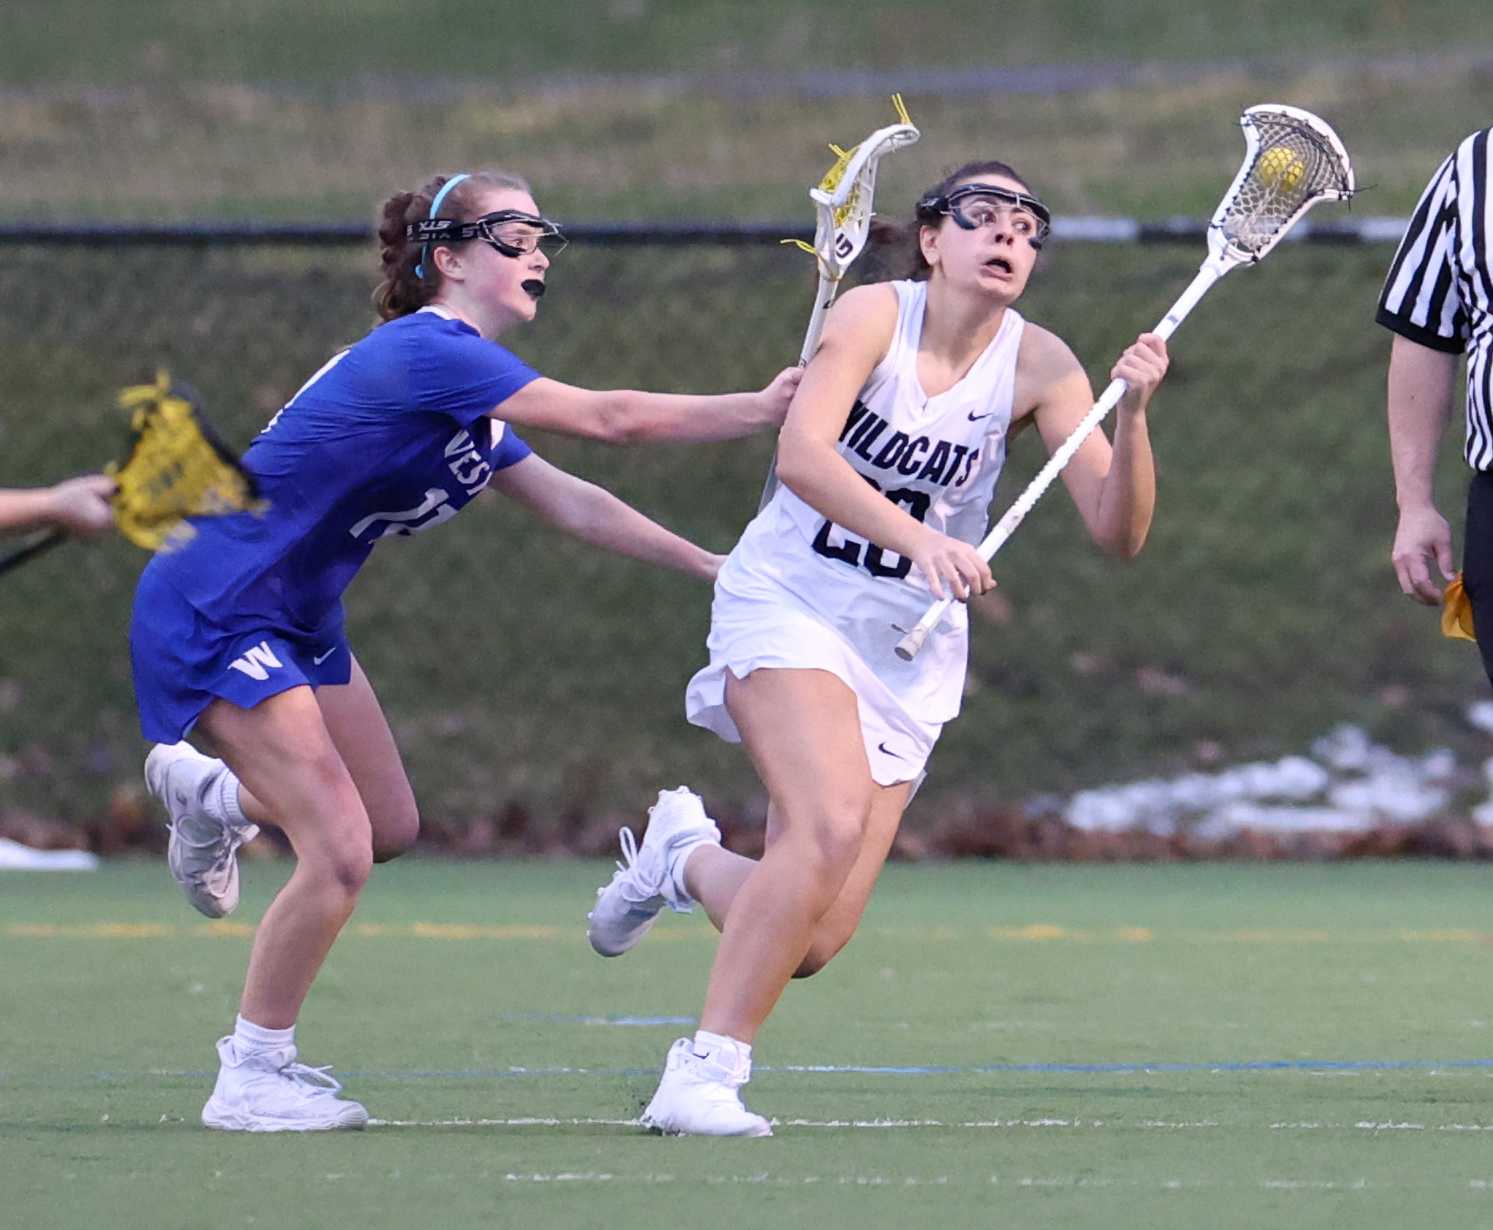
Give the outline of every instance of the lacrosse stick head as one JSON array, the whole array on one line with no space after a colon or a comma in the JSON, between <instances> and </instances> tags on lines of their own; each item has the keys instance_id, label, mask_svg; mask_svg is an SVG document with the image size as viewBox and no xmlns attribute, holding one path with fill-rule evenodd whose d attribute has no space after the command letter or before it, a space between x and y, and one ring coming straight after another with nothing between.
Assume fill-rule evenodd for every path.
<instances>
[{"instance_id":1,"label":"lacrosse stick head","mask_svg":"<svg viewBox=\"0 0 1493 1230\"><path fill-rule=\"evenodd\" d=\"M1322 200L1349 201L1355 192L1354 175L1346 149L1332 128L1312 113L1287 105L1269 104L1247 108L1240 120L1248 146L1244 162L1209 224L1210 259L1226 267L1263 258L1313 205Z\"/></svg>"},{"instance_id":2,"label":"lacrosse stick head","mask_svg":"<svg viewBox=\"0 0 1493 1230\"><path fill-rule=\"evenodd\" d=\"M130 412L135 444L123 465L105 467L118 484L112 500L117 527L135 544L155 551L186 542L194 532L184 518L196 515L220 515L233 511L263 511L267 506L261 499L254 479L223 444L202 415L196 391L161 370L154 383L124 388L119 397L120 408Z\"/></svg>"},{"instance_id":3,"label":"lacrosse stick head","mask_svg":"<svg viewBox=\"0 0 1493 1230\"><path fill-rule=\"evenodd\" d=\"M908 121L903 109L903 122L880 129L849 151L837 151L839 158L818 186L809 192L816 207L816 232L813 246L821 276L830 281L839 281L851 263L859 256L868 239L873 210L877 165L884 155L915 143L920 137L920 131Z\"/></svg>"}]
</instances>

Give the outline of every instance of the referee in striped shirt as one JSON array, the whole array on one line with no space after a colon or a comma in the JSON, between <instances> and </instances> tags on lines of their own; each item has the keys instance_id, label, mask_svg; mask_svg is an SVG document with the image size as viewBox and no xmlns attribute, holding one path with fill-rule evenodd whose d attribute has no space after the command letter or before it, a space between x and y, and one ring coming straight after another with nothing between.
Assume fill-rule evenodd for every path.
<instances>
[{"instance_id":1,"label":"referee in striped shirt","mask_svg":"<svg viewBox=\"0 0 1493 1230\"><path fill-rule=\"evenodd\" d=\"M1447 581L1455 572L1450 526L1434 504L1433 483L1440 442L1452 418L1459 355L1467 353L1465 458L1474 471L1469 488L1462 569L1485 668L1493 682L1493 203L1490 129L1470 135L1442 165L1425 190L1393 262L1378 306L1377 321L1394 332L1388 380L1387 411L1399 520L1391 557L1403 592L1428 605L1439 605L1443 594L1431 574L1432 562Z\"/></svg>"}]
</instances>

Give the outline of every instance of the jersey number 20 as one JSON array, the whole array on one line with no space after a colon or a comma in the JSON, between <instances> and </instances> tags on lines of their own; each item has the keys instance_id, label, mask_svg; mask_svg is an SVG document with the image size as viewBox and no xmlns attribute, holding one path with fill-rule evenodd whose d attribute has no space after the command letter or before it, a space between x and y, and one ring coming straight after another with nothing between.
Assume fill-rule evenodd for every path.
<instances>
[{"instance_id":1,"label":"jersey number 20","mask_svg":"<svg viewBox=\"0 0 1493 1230\"><path fill-rule=\"evenodd\" d=\"M838 545L830 545L830 533L836 528L832 522L825 520L812 544L814 551L824 557L845 563L852 567L864 566L872 576L899 579L906 578L910 574L911 560L894 554L896 564L888 565L885 561L886 549L874 544L866 544L848 536ZM902 505L919 522L924 521L932 500L928 493L912 489L901 489L883 493L894 504ZM874 489L881 490L880 485L870 478L865 479Z\"/></svg>"}]
</instances>

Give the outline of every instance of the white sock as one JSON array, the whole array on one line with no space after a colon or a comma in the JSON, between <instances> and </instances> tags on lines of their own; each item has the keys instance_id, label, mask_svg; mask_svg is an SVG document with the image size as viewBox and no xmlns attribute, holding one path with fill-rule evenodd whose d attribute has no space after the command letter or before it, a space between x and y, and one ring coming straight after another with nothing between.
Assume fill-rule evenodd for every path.
<instances>
[{"instance_id":1,"label":"white sock","mask_svg":"<svg viewBox=\"0 0 1493 1230\"><path fill-rule=\"evenodd\" d=\"M696 1032L693 1045L693 1051L697 1057L707 1059L726 1069L739 1079L739 1083L744 1083L751 1077L752 1045L736 1039L701 1029Z\"/></svg>"},{"instance_id":2,"label":"white sock","mask_svg":"<svg viewBox=\"0 0 1493 1230\"><path fill-rule=\"evenodd\" d=\"M218 778L209 788L206 802L208 810L218 819L226 823L239 826L249 823L240 806L240 781L225 764Z\"/></svg>"},{"instance_id":3,"label":"white sock","mask_svg":"<svg viewBox=\"0 0 1493 1230\"><path fill-rule=\"evenodd\" d=\"M241 1061L249 1057L282 1049L294 1045L295 1025L282 1029L272 1029L260 1026L239 1015L236 1020L233 1036L234 1052Z\"/></svg>"},{"instance_id":4,"label":"white sock","mask_svg":"<svg viewBox=\"0 0 1493 1230\"><path fill-rule=\"evenodd\" d=\"M682 842L668 853L668 876L673 893L664 895L675 913L692 913L696 900L689 891L685 874L688 858L701 846L707 844L719 846L719 838L701 837L693 841Z\"/></svg>"}]
</instances>

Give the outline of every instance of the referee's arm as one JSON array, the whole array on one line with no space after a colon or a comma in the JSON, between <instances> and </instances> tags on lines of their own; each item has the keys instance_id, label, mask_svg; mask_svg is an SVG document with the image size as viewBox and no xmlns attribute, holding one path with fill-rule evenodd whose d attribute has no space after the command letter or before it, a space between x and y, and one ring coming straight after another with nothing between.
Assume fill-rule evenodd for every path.
<instances>
[{"instance_id":1,"label":"referee's arm","mask_svg":"<svg viewBox=\"0 0 1493 1230\"><path fill-rule=\"evenodd\" d=\"M1439 605L1443 593L1431 575L1432 561L1447 580L1455 574L1450 526L1434 504L1434 478L1441 443L1451 419L1459 353L1464 349L1467 321L1457 290L1456 246L1459 200L1459 151L1444 162L1424 191L1389 270L1376 315L1377 322L1394 332L1387 387L1387 416L1399 519L1391 557L1402 591L1428 605Z\"/></svg>"},{"instance_id":2,"label":"referee's arm","mask_svg":"<svg viewBox=\"0 0 1493 1230\"><path fill-rule=\"evenodd\" d=\"M1452 417L1458 355L1423 345L1399 334L1393 340L1387 387L1387 416L1399 519L1391 557L1402 591L1428 605L1440 605L1442 592L1429 573L1433 558L1444 579L1455 575L1450 525L1434 505L1434 477L1441 442Z\"/></svg>"}]
</instances>

